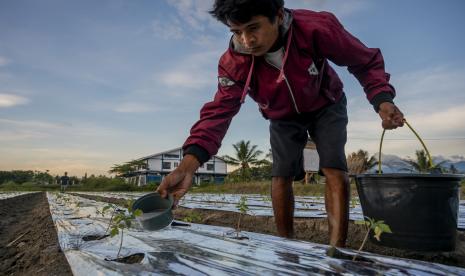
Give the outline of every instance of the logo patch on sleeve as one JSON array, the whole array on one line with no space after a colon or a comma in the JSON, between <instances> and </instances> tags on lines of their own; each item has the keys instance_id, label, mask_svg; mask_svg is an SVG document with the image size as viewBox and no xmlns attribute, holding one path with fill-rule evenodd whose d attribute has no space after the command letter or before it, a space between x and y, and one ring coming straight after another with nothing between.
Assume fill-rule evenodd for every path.
<instances>
[{"instance_id":1,"label":"logo patch on sleeve","mask_svg":"<svg viewBox=\"0 0 465 276\"><path fill-rule=\"evenodd\" d=\"M309 74L312 75L318 75L319 73L317 68L315 64L316 63L312 63L308 69Z\"/></svg>"},{"instance_id":2,"label":"logo patch on sleeve","mask_svg":"<svg viewBox=\"0 0 465 276\"><path fill-rule=\"evenodd\" d=\"M218 77L218 83L223 87L229 87L234 85L236 83L230 79L226 77Z\"/></svg>"}]
</instances>

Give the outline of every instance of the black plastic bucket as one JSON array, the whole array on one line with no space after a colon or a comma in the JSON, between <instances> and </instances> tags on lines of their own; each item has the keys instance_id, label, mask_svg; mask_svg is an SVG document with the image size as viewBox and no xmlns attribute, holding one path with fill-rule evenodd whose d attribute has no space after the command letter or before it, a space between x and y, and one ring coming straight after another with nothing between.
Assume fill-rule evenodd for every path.
<instances>
[{"instance_id":1,"label":"black plastic bucket","mask_svg":"<svg viewBox=\"0 0 465 276\"><path fill-rule=\"evenodd\" d=\"M457 218L459 203L459 185L463 175L445 174L365 174L355 176L358 192L364 216L369 217L377 221L382 220L391 227L392 233L383 233L380 242L370 236L373 242L384 246L422 251L451 251L455 249L457 229Z\"/></svg>"}]
</instances>

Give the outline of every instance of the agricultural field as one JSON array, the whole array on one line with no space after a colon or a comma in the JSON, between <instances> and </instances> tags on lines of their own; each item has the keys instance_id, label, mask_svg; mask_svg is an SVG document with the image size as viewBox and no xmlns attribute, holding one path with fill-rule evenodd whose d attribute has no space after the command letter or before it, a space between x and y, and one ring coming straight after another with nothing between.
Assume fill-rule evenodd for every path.
<instances>
[{"instance_id":1,"label":"agricultural field","mask_svg":"<svg viewBox=\"0 0 465 276\"><path fill-rule=\"evenodd\" d=\"M312 273L384 274L465 275L465 239L463 224L465 202L461 202L461 208L456 251L446 253L422 253L382 247L368 241L361 254L356 252L367 230L351 222L347 249L332 251L325 245L327 238L327 227L323 199L319 197L296 197L295 239L285 239L277 237L271 210L271 202L267 196L255 195L207 194L188 194L174 212L175 222L161 231L146 231L133 219L129 227L123 227L115 234L110 222L115 220L115 210L127 218L130 213L125 207L127 200L136 198L145 193L49 193L20 194L0 200L0 210L2 217L0 224L0 271L7 275L37 274L42 275L135 275L139 274L228 275L278 274L301 275ZM362 216L359 203L356 199L351 202L351 220L359 220ZM242 200L247 208L241 212L237 204ZM240 231L235 228L240 216Z\"/></svg>"}]
</instances>

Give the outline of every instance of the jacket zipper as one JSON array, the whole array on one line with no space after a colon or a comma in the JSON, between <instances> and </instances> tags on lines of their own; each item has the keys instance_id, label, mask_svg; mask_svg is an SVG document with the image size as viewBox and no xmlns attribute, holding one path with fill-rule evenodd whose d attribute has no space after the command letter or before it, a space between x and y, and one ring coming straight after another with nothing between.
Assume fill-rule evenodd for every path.
<instances>
[{"instance_id":1,"label":"jacket zipper","mask_svg":"<svg viewBox=\"0 0 465 276\"><path fill-rule=\"evenodd\" d=\"M291 97L292 101L294 105L295 111L299 114L301 113L298 108L294 97L292 89L286 76L283 71L283 76L289 91L289 93ZM270 65L274 68L276 68L279 72L281 69L272 64L265 59L266 63Z\"/></svg>"}]
</instances>

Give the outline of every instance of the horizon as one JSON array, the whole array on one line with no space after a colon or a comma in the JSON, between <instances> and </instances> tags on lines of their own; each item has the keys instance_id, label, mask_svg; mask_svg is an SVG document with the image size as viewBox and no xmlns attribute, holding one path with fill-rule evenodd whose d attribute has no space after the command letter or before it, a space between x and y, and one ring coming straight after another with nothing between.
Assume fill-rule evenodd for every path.
<instances>
[{"instance_id":1,"label":"horizon","mask_svg":"<svg viewBox=\"0 0 465 276\"><path fill-rule=\"evenodd\" d=\"M230 31L207 13L212 4L211 0L116 1L106 0L96 2L87 0L77 2L49 0L0 1L0 109L0 170L49 170L53 176L67 171L71 175L106 175L111 166L181 146L198 117L201 106L212 99L217 85L216 71L218 59L228 46ZM284 1L287 8L300 8L333 12L346 29L368 46L381 49L391 81L397 92L395 101L413 127L425 141L432 156L465 157L465 69L463 65L465 38L463 34L465 1L451 0L446 3L429 1L314 0ZM380 119L366 99L361 86L347 70L331 64L343 81L348 103L349 126L346 156L360 149L368 151L370 156L377 152L382 129ZM233 144L241 140L249 140L265 153L269 150L268 122L262 118L254 101L248 96L238 115L234 118L217 155L233 155ZM382 154L413 157L422 146L407 127L386 133Z\"/></svg>"}]
</instances>

